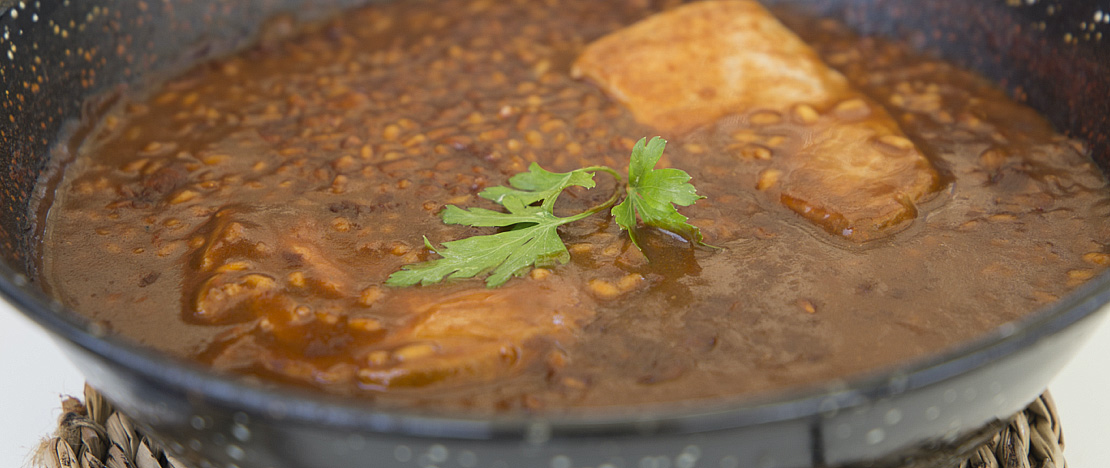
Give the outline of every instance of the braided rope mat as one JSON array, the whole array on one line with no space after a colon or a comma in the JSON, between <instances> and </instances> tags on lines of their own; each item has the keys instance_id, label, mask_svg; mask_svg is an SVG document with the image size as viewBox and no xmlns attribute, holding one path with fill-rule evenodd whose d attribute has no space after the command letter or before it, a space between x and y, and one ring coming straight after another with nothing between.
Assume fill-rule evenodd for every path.
<instances>
[{"instance_id":1,"label":"braided rope mat","mask_svg":"<svg viewBox=\"0 0 1110 468\"><path fill-rule=\"evenodd\" d=\"M31 465L40 468L191 468L161 448L157 443L138 432L128 418L115 410L95 389L85 386L85 403L73 397L67 397L62 402L63 413L54 436L43 441L34 454ZM1055 405L1047 391L1023 411L1018 413L984 444L970 452L969 456L959 463L937 468L1066 468L1063 452L1064 443Z\"/></svg>"}]
</instances>

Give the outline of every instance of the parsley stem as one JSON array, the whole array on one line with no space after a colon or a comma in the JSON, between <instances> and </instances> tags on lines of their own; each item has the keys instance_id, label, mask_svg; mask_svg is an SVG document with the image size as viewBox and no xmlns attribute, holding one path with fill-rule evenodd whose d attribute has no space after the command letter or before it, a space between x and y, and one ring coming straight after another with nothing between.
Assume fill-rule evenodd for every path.
<instances>
[{"instance_id":1,"label":"parsley stem","mask_svg":"<svg viewBox=\"0 0 1110 468\"><path fill-rule=\"evenodd\" d=\"M615 170L607 166L592 166L581 169L584 172L589 172L598 171L607 173L615 179L616 186L611 197L604 202L578 214L565 218L566 222L560 224L579 220L600 212L609 208L615 204L620 197L623 191L620 189L625 185L622 176Z\"/></svg>"}]
</instances>

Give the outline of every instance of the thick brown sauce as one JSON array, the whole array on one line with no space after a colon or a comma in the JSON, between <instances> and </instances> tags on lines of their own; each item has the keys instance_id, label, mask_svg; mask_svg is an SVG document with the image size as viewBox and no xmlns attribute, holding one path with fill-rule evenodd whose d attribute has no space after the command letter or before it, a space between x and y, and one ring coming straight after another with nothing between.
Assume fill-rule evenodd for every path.
<instances>
[{"instance_id":1,"label":"thick brown sauce","mask_svg":"<svg viewBox=\"0 0 1110 468\"><path fill-rule=\"evenodd\" d=\"M490 351L462 377L433 372L395 381L388 392L373 369L429 350L381 345L423 301L461 291L486 292L480 279L402 291L381 286L387 276L404 264L434 257L423 250L421 236L440 242L492 231L443 225L436 215L445 204L491 207L475 194L536 162L558 172L598 163L623 168L633 141L653 134L594 86L569 78L569 65L588 41L654 12L642 2L445 0L432 9L413 1L365 8L299 32L278 19L255 47L238 55L203 64L107 114L67 170L46 226L44 279L65 303L146 345L252 376L296 382L394 404L494 410L642 404L751 394L873 371L957 345L1048 304L1106 266L1110 225L1106 183L1078 143L1059 136L1033 111L1009 100L979 77L881 40L855 37L830 21L794 19L789 24L859 88L884 105L951 184L921 212L911 229L861 247L831 238L755 188L767 158L797 149L804 133L790 120L762 126L742 114L670 142L662 164L687 170L706 199L683 211L721 251L666 248L667 258L649 265L610 221L599 215L562 230L573 261L550 272L512 280L501 293L512 307L490 314L512 334L512 315L559 300L572 326L555 328ZM564 197L560 210L583 209L609 197L611 186L602 175L599 188Z\"/></svg>"}]
</instances>

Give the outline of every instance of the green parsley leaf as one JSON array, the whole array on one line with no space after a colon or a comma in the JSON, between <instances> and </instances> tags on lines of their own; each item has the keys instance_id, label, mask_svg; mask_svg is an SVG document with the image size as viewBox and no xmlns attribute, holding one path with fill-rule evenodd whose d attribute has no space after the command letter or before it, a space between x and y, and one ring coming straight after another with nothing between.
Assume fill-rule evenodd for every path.
<instances>
[{"instance_id":1,"label":"green parsley leaf","mask_svg":"<svg viewBox=\"0 0 1110 468\"><path fill-rule=\"evenodd\" d=\"M514 189L502 186L488 188L478 195L482 197L501 204L506 197L515 197L525 205L530 205L538 201L544 200L544 205L553 205L556 198L565 189L572 185L588 188L592 188L596 185L593 179L593 174L582 169L566 173L555 173L544 170L537 164L533 162L530 166L528 172L516 174L509 179L510 184Z\"/></svg>"},{"instance_id":2,"label":"green parsley leaf","mask_svg":"<svg viewBox=\"0 0 1110 468\"><path fill-rule=\"evenodd\" d=\"M644 224L669 231L698 244L703 244L700 229L688 223L688 218L679 213L674 205L688 206L705 197L697 195L695 187L689 183L691 176L684 171L672 168L654 169L662 155L667 142L659 137L654 137L649 143L644 137L634 145L629 166L629 179L626 199L610 211L621 228L628 231L632 240L638 248L642 249L636 234L637 215Z\"/></svg>"},{"instance_id":3,"label":"green parsley leaf","mask_svg":"<svg viewBox=\"0 0 1110 468\"><path fill-rule=\"evenodd\" d=\"M425 246L443 258L404 266L387 279L386 284L392 286L430 285L447 279L468 278L486 274L487 287L497 287L515 276L521 276L531 267L548 267L569 262L569 252L556 231L559 226L585 218L609 208L621 228L628 231L637 248L643 250L636 233L637 218L647 225L666 230L702 245L702 236L698 228L689 224L686 217L678 213L674 205L689 206L703 197L697 195L686 172L675 169L655 169L667 142L656 136L649 142L643 138L634 146L629 165L629 179L626 186L616 170L603 166L595 166L564 173L550 172L533 163L526 172L515 175L509 179L509 187L499 186L486 189L478 195L501 205L507 212L478 208L463 209L449 204L440 215L445 224L506 228L503 232L446 242L437 250L425 236ZM570 186L593 188L595 171L605 172L615 177L618 186L624 185L627 196L619 205L613 206L621 193L615 193L604 203L569 217L559 217L554 214L554 206L559 195Z\"/></svg>"},{"instance_id":4,"label":"green parsley leaf","mask_svg":"<svg viewBox=\"0 0 1110 468\"><path fill-rule=\"evenodd\" d=\"M385 284L392 286L428 285L447 279L472 277L489 273L486 282L488 287L496 287L506 282L513 276L521 276L530 267L547 267L569 262L569 253L557 232L558 226L584 218L601 210L594 210L563 218L553 215L554 203L562 191L571 186L594 187L593 173L581 170L564 173L548 172L533 162L528 172L515 175L509 180L511 187L491 187L478 195L498 203L507 209L508 213L479 208L462 209L450 204L440 215L445 223L489 227L507 227L511 230L489 235L472 237L443 243L442 249L437 249L425 238L425 245L444 258L406 266L389 277Z\"/></svg>"}]
</instances>

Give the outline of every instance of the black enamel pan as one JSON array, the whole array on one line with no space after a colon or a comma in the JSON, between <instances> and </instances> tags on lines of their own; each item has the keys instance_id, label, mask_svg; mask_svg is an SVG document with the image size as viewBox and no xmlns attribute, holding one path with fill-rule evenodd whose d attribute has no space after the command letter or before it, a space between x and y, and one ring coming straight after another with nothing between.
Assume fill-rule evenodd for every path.
<instances>
[{"instance_id":1,"label":"black enamel pan","mask_svg":"<svg viewBox=\"0 0 1110 468\"><path fill-rule=\"evenodd\" d=\"M263 389L127 343L50 299L34 280L38 247L30 201L50 149L65 124L79 118L86 99L125 83L134 83L242 45L264 18L283 11L306 17L320 16L352 2L348 0L300 2L289 0L99 2L90 0L0 0L0 159L0 293L17 308L51 332L93 386L179 457L200 466L275 467L325 466L470 467L814 467L894 464L912 456L924 460L937 445L974 439L975 432L1022 409L1039 394L1108 311L1110 276L1104 273L1059 302L1016 324L1007 325L954 351L908 363L894 371L798 389L780 395L694 407L658 407L557 417L508 416L486 419L421 412L381 412L363 403L288 389ZM982 73L1047 116L1062 132L1087 140L1101 169L1110 171L1110 2L1105 1L815 0L790 2L800 8L843 20L861 32L897 37Z\"/></svg>"}]
</instances>

